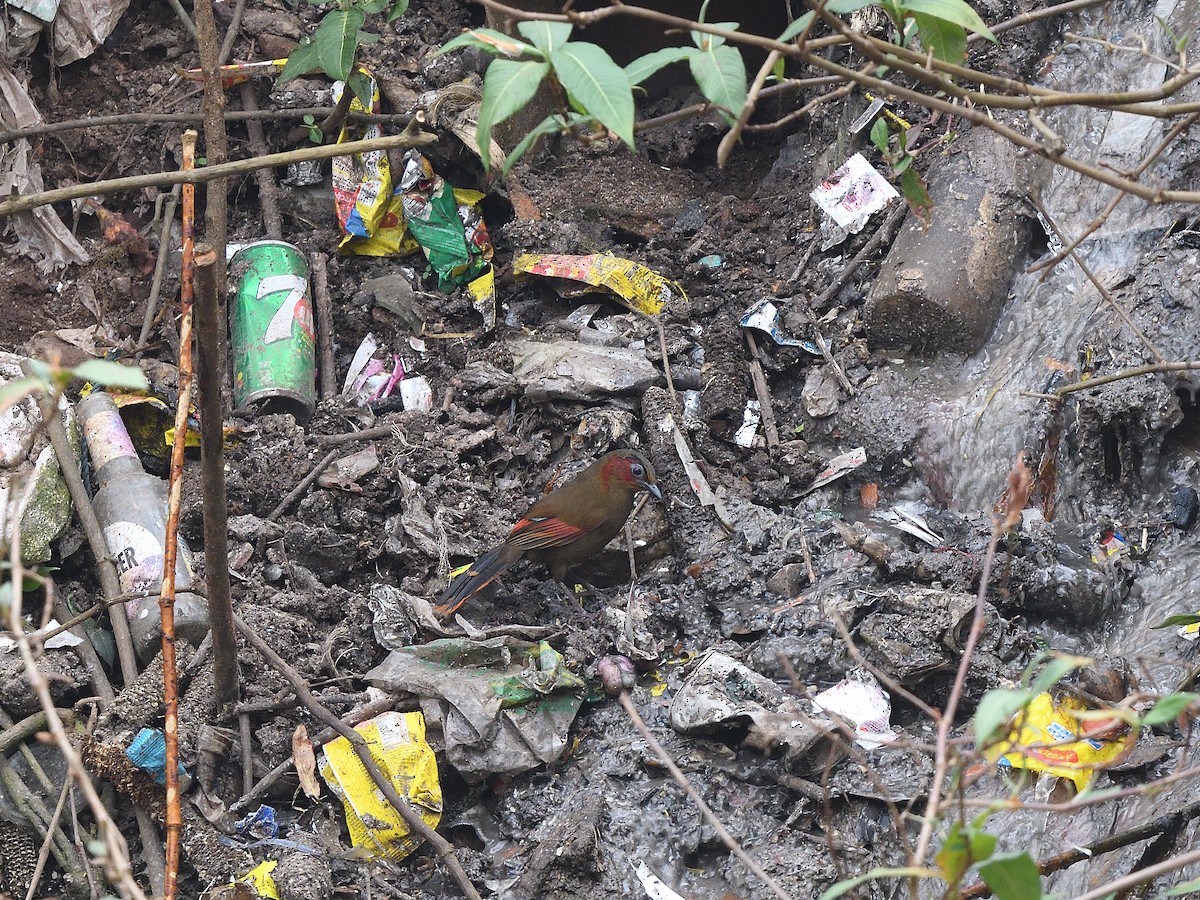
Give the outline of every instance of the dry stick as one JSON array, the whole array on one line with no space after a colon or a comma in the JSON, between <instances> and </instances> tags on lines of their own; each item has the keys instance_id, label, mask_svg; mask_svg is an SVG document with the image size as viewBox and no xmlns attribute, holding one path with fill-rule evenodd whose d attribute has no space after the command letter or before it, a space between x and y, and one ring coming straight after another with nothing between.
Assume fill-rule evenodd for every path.
<instances>
[{"instance_id":1,"label":"dry stick","mask_svg":"<svg viewBox=\"0 0 1200 900\"><path fill-rule=\"evenodd\" d=\"M258 169L254 174L259 191L259 199L266 237L275 240L283 240L283 227L278 202L278 191L272 169ZM260 121L251 118L246 124L251 149L256 156L266 155L268 151L263 129ZM244 81L240 86L240 94L243 107L248 111L257 111L257 102L253 85Z\"/></svg>"},{"instance_id":2,"label":"dry stick","mask_svg":"<svg viewBox=\"0 0 1200 900\"><path fill-rule=\"evenodd\" d=\"M744 103L735 123L723 137L719 144L717 152L718 168L724 168L750 118L755 111L760 93L766 80L771 74L776 64L782 58L778 51L771 51L767 55L748 92Z\"/></svg>"},{"instance_id":3,"label":"dry stick","mask_svg":"<svg viewBox=\"0 0 1200 900\"><path fill-rule=\"evenodd\" d=\"M317 440L323 446L339 446L343 444L392 437L395 428L391 425L380 425L358 431L345 433L340 435L318 436Z\"/></svg>"},{"instance_id":4,"label":"dry stick","mask_svg":"<svg viewBox=\"0 0 1200 900\"><path fill-rule=\"evenodd\" d=\"M1124 847L1162 833L1176 829L1200 815L1200 802L1190 804L1179 811L1161 816L1152 821L1097 841L1084 847L1074 848L1041 861L1037 865L1040 876L1063 870L1077 863ZM970 900L989 897L993 892L985 882L978 882L961 891L957 900Z\"/></svg>"},{"instance_id":5,"label":"dry stick","mask_svg":"<svg viewBox=\"0 0 1200 900\"><path fill-rule=\"evenodd\" d=\"M60 832L59 823L71 785L69 779L64 779L57 803L48 826L46 835L40 848L25 900L34 900L44 867L48 860L55 835ZM67 836L63 833L64 841Z\"/></svg>"},{"instance_id":6,"label":"dry stick","mask_svg":"<svg viewBox=\"0 0 1200 900\"><path fill-rule=\"evenodd\" d=\"M260 800L281 777L294 767L294 756L290 756L265 775L240 798L230 806L230 813L236 815L245 809L252 803ZM394 707L395 701L392 697L385 696L347 714L342 720L351 726L372 718ZM310 738L314 749L323 746L341 735L330 727Z\"/></svg>"},{"instance_id":7,"label":"dry stick","mask_svg":"<svg viewBox=\"0 0 1200 900\"><path fill-rule=\"evenodd\" d=\"M9 605L9 623L24 665L26 677L42 708L46 713L49 729L67 765L69 774L79 785L91 809L105 847L105 862L107 875L124 890L127 900L147 900L133 876L127 846L123 836L113 821L84 768L78 752L71 742L57 713L46 677L37 665L22 621L21 588L24 572L20 555L20 529L14 529L10 541L12 600Z\"/></svg>"},{"instance_id":8,"label":"dry stick","mask_svg":"<svg viewBox=\"0 0 1200 900\"><path fill-rule=\"evenodd\" d=\"M1117 206L1128 194L1124 191L1118 191L1098 216L1082 230L1078 236L1052 257L1029 267L1026 272L1032 273L1055 267L1092 234L1104 225ZM1200 119L1200 113L1194 113L1176 124L1147 155L1132 172L1135 177L1139 176L1185 131Z\"/></svg>"},{"instance_id":9,"label":"dry stick","mask_svg":"<svg viewBox=\"0 0 1200 900\"><path fill-rule=\"evenodd\" d=\"M134 352L145 349L157 312L158 302L169 254L171 229L181 189L177 184L172 188L164 209L164 218L160 233L158 253L155 269L142 327Z\"/></svg>"},{"instance_id":10,"label":"dry stick","mask_svg":"<svg viewBox=\"0 0 1200 900\"><path fill-rule=\"evenodd\" d=\"M1128 313L1099 281L1089 267L1075 251L1071 249L1069 256L1076 264L1113 310L1143 343L1159 363L1167 363L1166 359L1158 349L1134 322ZM1031 196L1032 202L1063 244L1069 243L1064 234L1050 216L1039 197Z\"/></svg>"},{"instance_id":11,"label":"dry stick","mask_svg":"<svg viewBox=\"0 0 1200 900\"><path fill-rule=\"evenodd\" d=\"M228 177L250 173L260 168L287 165L291 163L345 156L377 150L427 146L437 141L436 135L420 132L414 129L397 135L324 146L316 146L254 158L223 163L189 171L169 171L80 184L24 196L0 203L0 218L49 204L99 195L179 184L201 184Z\"/></svg>"},{"instance_id":12,"label":"dry stick","mask_svg":"<svg viewBox=\"0 0 1200 900\"><path fill-rule=\"evenodd\" d=\"M51 839L51 849L63 870L69 873L71 880L83 880L81 867L71 854L73 847L62 830L47 827L52 817L40 794L28 786L17 774L7 760L0 760L0 781L12 803L25 817L41 837ZM28 748L22 748L28 754ZM40 786L45 790L44 784Z\"/></svg>"},{"instance_id":13,"label":"dry stick","mask_svg":"<svg viewBox=\"0 0 1200 900\"><path fill-rule=\"evenodd\" d=\"M220 716L237 703L239 694L236 636L233 620L228 554L228 531L222 419L222 369L219 364L220 336L225 328L218 293L216 273L221 264L215 249L205 243L197 246L196 272L197 368L201 422L201 457L206 586L212 642L215 703Z\"/></svg>"},{"instance_id":14,"label":"dry stick","mask_svg":"<svg viewBox=\"0 0 1200 900\"><path fill-rule=\"evenodd\" d=\"M231 55L233 47L240 32L245 6L245 0L237 0L228 28L221 46L218 58L218 64L223 65L227 63Z\"/></svg>"},{"instance_id":15,"label":"dry stick","mask_svg":"<svg viewBox=\"0 0 1200 900\"><path fill-rule=\"evenodd\" d=\"M1076 896L1073 900L1094 900L1113 895L1120 896L1123 891L1200 861L1200 848L1134 872L1121 878L1108 882L1100 887Z\"/></svg>"},{"instance_id":16,"label":"dry stick","mask_svg":"<svg viewBox=\"0 0 1200 900\"><path fill-rule=\"evenodd\" d=\"M276 507L267 517L267 521L273 521L287 509L321 474L337 457L341 451L335 449L330 451L315 465L305 477Z\"/></svg>"},{"instance_id":17,"label":"dry stick","mask_svg":"<svg viewBox=\"0 0 1200 900\"><path fill-rule=\"evenodd\" d=\"M199 112L175 113L134 113L41 123L25 128L0 132L0 144L66 131L127 125L139 125L174 124L195 125L203 122L203 114ZM336 107L320 106L281 110L273 109L250 112L243 110L227 110L224 114L225 121L290 121L303 120L306 116L327 117L333 114ZM355 112L347 115L349 121L362 124L374 123L407 126L414 120L411 114L373 114ZM810 81L826 80L836 83L842 80L831 75ZM763 91L764 96L773 90L768 88Z\"/></svg>"},{"instance_id":18,"label":"dry stick","mask_svg":"<svg viewBox=\"0 0 1200 900\"><path fill-rule=\"evenodd\" d=\"M743 329L743 333L750 350L750 370L753 384L758 400L769 452L773 455L779 451L780 440L773 408L772 398L761 361L758 345L750 329Z\"/></svg>"},{"instance_id":19,"label":"dry stick","mask_svg":"<svg viewBox=\"0 0 1200 900\"><path fill-rule=\"evenodd\" d=\"M633 704L628 692L622 691L618 696L619 701L634 725L646 741L655 755L685 792L696 804L705 820L734 855L781 900L791 900L790 896L776 883L740 845L728 831L653 735Z\"/></svg>"},{"instance_id":20,"label":"dry stick","mask_svg":"<svg viewBox=\"0 0 1200 900\"><path fill-rule=\"evenodd\" d=\"M384 796L413 832L428 842L470 900L483 900L470 880L457 857L454 848L446 839L431 828L412 807L410 803L398 794L390 778L383 773L371 755L365 741L361 735L331 712L313 695L304 678L270 647L254 629L235 616L235 622L239 631L290 684L305 707L319 720L349 740L360 760Z\"/></svg>"},{"instance_id":21,"label":"dry stick","mask_svg":"<svg viewBox=\"0 0 1200 900\"><path fill-rule=\"evenodd\" d=\"M1136 376L1164 372L1196 370L1200 368L1200 361L1182 361L1148 365L1132 368L1108 375L1096 377L1064 386L1056 390L1054 395L1046 395L1059 399L1067 394L1080 391Z\"/></svg>"},{"instance_id":22,"label":"dry stick","mask_svg":"<svg viewBox=\"0 0 1200 900\"><path fill-rule=\"evenodd\" d=\"M183 220L184 224L182 275L180 295L180 334L179 381L174 438L170 463L168 512L164 540L163 571L160 601L164 682L163 686L166 783L166 879L163 892L166 900L173 900L177 893L182 821L178 772L178 678L175 647L174 613L176 564L178 544L178 524L182 491L184 456L193 377L192 355L193 283L196 260L193 236L192 201L185 195ZM195 132L185 133L184 167L194 162ZM215 252L208 248L200 262L211 266L215 259Z\"/></svg>"},{"instance_id":23,"label":"dry stick","mask_svg":"<svg viewBox=\"0 0 1200 900\"><path fill-rule=\"evenodd\" d=\"M907 205L900 203L892 211L870 239L846 266L838 276L811 305L817 308L822 308L831 302L855 273L859 267L869 259L883 243L890 242L899 228L908 210Z\"/></svg>"},{"instance_id":24,"label":"dry stick","mask_svg":"<svg viewBox=\"0 0 1200 900\"><path fill-rule=\"evenodd\" d=\"M337 392L332 333L332 301L329 290L325 254L316 250L310 256L310 264L313 286L313 295L316 317L316 331L319 366L320 396L323 401L335 396Z\"/></svg>"},{"instance_id":25,"label":"dry stick","mask_svg":"<svg viewBox=\"0 0 1200 900\"><path fill-rule=\"evenodd\" d=\"M166 0L172 8L190 35L194 38L196 34L196 30L195 25L179 0Z\"/></svg>"}]
</instances>

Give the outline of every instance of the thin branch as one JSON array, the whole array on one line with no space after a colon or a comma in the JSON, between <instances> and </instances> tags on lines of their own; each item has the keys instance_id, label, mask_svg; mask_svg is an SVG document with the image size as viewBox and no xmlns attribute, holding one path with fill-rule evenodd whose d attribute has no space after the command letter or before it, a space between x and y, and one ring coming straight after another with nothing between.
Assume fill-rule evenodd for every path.
<instances>
[{"instance_id":1,"label":"thin branch","mask_svg":"<svg viewBox=\"0 0 1200 900\"><path fill-rule=\"evenodd\" d=\"M1167 362L1136 367L1107 375L1095 377L1066 385L1057 389L1053 396L1058 399L1068 394L1137 376L1165 372L1200 370L1200 361L1183 361L1179 362Z\"/></svg>"}]
</instances>

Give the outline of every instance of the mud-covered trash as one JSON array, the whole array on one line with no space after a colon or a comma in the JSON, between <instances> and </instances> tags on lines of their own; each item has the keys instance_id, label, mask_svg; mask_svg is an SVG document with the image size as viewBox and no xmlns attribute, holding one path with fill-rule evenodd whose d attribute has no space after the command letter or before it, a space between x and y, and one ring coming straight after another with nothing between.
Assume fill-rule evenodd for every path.
<instances>
[{"instance_id":1,"label":"mud-covered trash","mask_svg":"<svg viewBox=\"0 0 1200 900\"><path fill-rule=\"evenodd\" d=\"M13 519L19 523L22 561L28 566L50 560L52 543L70 523L72 506L56 455L44 430L36 396L28 396L5 409L0 408L0 545L8 546L13 525L9 518L14 506L11 494L15 490L20 492ZM22 358L11 353L0 353L0 388L25 377L20 367ZM78 451L79 440L70 406L60 400L61 417L73 447Z\"/></svg>"},{"instance_id":2,"label":"mud-covered trash","mask_svg":"<svg viewBox=\"0 0 1200 900\"><path fill-rule=\"evenodd\" d=\"M514 359L513 375L524 388L527 398L534 402L559 401L579 402L607 396L640 394L647 388L661 381L661 375L642 351L616 347L591 346L574 341L540 342L516 339L507 345Z\"/></svg>"},{"instance_id":3,"label":"mud-covered trash","mask_svg":"<svg viewBox=\"0 0 1200 900\"><path fill-rule=\"evenodd\" d=\"M840 391L839 383L825 365L808 370L801 392L801 398L808 415L815 419L827 417L834 414L839 409Z\"/></svg>"},{"instance_id":4,"label":"mud-covered trash","mask_svg":"<svg viewBox=\"0 0 1200 900\"><path fill-rule=\"evenodd\" d=\"M362 487L357 483L359 479L376 470L380 466L377 448L373 443L353 453L334 461L317 479L318 485L325 488L336 488L354 493L362 493Z\"/></svg>"},{"instance_id":5,"label":"mud-covered trash","mask_svg":"<svg viewBox=\"0 0 1200 900\"><path fill-rule=\"evenodd\" d=\"M889 509L872 512L872 518L888 523L897 530L912 536L936 549L945 546L945 541L944 537L932 529L922 514L911 503L898 503Z\"/></svg>"},{"instance_id":6,"label":"mud-covered trash","mask_svg":"<svg viewBox=\"0 0 1200 900\"><path fill-rule=\"evenodd\" d=\"M830 753L838 752L831 736L837 729L837 725L816 709L812 703L792 695L769 679L750 669L731 657L715 651L707 651L672 701L670 715L671 726L683 734L708 734L739 726L749 726L746 744L765 752L781 746L786 748L785 761L794 769L811 771L825 766Z\"/></svg>"},{"instance_id":7,"label":"mud-covered trash","mask_svg":"<svg viewBox=\"0 0 1200 900\"><path fill-rule=\"evenodd\" d=\"M882 688L873 674L866 670L857 669L849 673L844 680L814 696L813 703L817 710L837 714L855 725L855 742L866 749L873 750L895 741L897 737L890 724L891 709L890 696Z\"/></svg>"},{"instance_id":8,"label":"mud-covered trash","mask_svg":"<svg viewBox=\"0 0 1200 900\"><path fill-rule=\"evenodd\" d=\"M275 860L265 860L237 878L235 882L242 882L251 885L259 897L271 900L280 900L280 895L272 874L279 863Z\"/></svg>"},{"instance_id":9,"label":"mud-covered trash","mask_svg":"<svg viewBox=\"0 0 1200 900\"><path fill-rule=\"evenodd\" d=\"M859 231L873 213L883 209L900 194L861 154L856 153L825 179L810 195L820 208L840 227L852 233Z\"/></svg>"},{"instance_id":10,"label":"mud-covered trash","mask_svg":"<svg viewBox=\"0 0 1200 900\"><path fill-rule=\"evenodd\" d=\"M754 445L761 418L761 406L759 400L748 400L743 411L743 419L742 423L734 434L734 443L748 449Z\"/></svg>"},{"instance_id":11,"label":"mud-covered trash","mask_svg":"<svg viewBox=\"0 0 1200 900\"><path fill-rule=\"evenodd\" d=\"M801 491L801 496L808 494L844 476L865 463L866 459L865 447L857 447L832 459L818 475L811 484Z\"/></svg>"},{"instance_id":12,"label":"mud-covered trash","mask_svg":"<svg viewBox=\"0 0 1200 900\"><path fill-rule=\"evenodd\" d=\"M1190 531L1195 524L1200 513L1200 496L1195 489L1188 485L1177 490L1173 496L1172 504L1171 521L1174 526L1184 532Z\"/></svg>"},{"instance_id":13,"label":"mud-covered trash","mask_svg":"<svg viewBox=\"0 0 1200 900\"><path fill-rule=\"evenodd\" d=\"M768 297L759 301L745 311L740 321L742 328L752 328L765 334L777 345L798 347L815 356L822 355L820 350L814 342L797 338L790 334L783 325L781 311L772 298Z\"/></svg>"},{"instance_id":14,"label":"mud-covered trash","mask_svg":"<svg viewBox=\"0 0 1200 900\"><path fill-rule=\"evenodd\" d=\"M676 892L651 871L644 861L638 860L634 870L649 900L683 900L682 896Z\"/></svg>"},{"instance_id":15,"label":"mud-covered trash","mask_svg":"<svg viewBox=\"0 0 1200 900\"><path fill-rule=\"evenodd\" d=\"M711 507L724 528L730 532L737 530L726 506L722 500L712 489L696 462L689 443L676 423L672 415L668 414L657 424L661 431L672 435L677 454L689 480L689 484L697 498L703 506Z\"/></svg>"},{"instance_id":16,"label":"mud-covered trash","mask_svg":"<svg viewBox=\"0 0 1200 900\"><path fill-rule=\"evenodd\" d=\"M1072 714L1088 710L1087 705L1073 697L1063 697L1057 700L1046 692L1035 697L1018 716L1006 739L986 749L988 761L1003 768L1041 772L1071 781L1080 793L1091 783L1096 772L1118 762L1136 743L1136 735L1125 733L1110 739L1092 738L1088 720L1082 720Z\"/></svg>"},{"instance_id":17,"label":"mud-covered trash","mask_svg":"<svg viewBox=\"0 0 1200 900\"><path fill-rule=\"evenodd\" d=\"M858 593L873 602L873 607L857 626L855 633L870 660L885 672L904 685L912 685L953 668L965 642L977 602L975 596L966 593L911 586ZM995 608L989 602L985 607L985 628L977 653L977 662L994 649L1000 638L999 616ZM982 670L981 662L975 668Z\"/></svg>"},{"instance_id":18,"label":"mud-covered trash","mask_svg":"<svg viewBox=\"0 0 1200 900\"><path fill-rule=\"evenodd\" d=\"M260 805L259 807L236 822L234 828L237 833L252 840L261 840L279 837L279 827L277 811L272 807L265 805Z\"/></svg>"},{"instance_id":19,"label":"mud-covered trash","mask_svg":"<svg viewBox=\"0 0 1200 900\"><path fill-rule=\"evenodd\" d=\"M601 657L597 662L597 673L604 691L611 695L617 695L623 692L631 690L636 684L637 671L632 661L627 656L619 655Z\"/></svg>"},{"instance_id":20,"label":"mud-covered trash","mask_svg":"<svg viewBox=\"0 0 1200 900\"><path fill-rule=\"evenodd\" d=\"M383 796L347 738L340 737L324 746L320 758L320 772L334 793L343 801L349 833L354 846L365 849L371 856L398 861L408 857L424 840L412 834L407 823ZM387 712L354 727L367 743L372 758L390 779L398 794L408 801L430 828L436 828L441 818L442 796L435 755L425 739L425 719L420 713Z\"/></svg>"},{"instance_id":21,"label":"mud-covered trash","mask_svg":"<svg viewBox=\"0 0 1200 900\"><path fill-rule=\"evenodd\" d=\"M652 666L662 658L663 642L646 626L651 610L651 594L646 591L634 591L625 607L609 606L604 609L604 616L608 627L613 636L613 644L619 653L639 663Z\"/></svg>"},{"instance_id":22,"label":"mud-covered trash","mask_svg":"<svg viewBox=\"0 0 1200 900\"><path fill-rule=\"evenodd\" d=\"M628 308L649 315L655 315L672 304L687 298L679 284L634 261L606 253L582 256L572 255L523 253L513 260L513 275L518 276L539 276L555 280L555 290L564 297L577 297L596 292L613 295Z\"/></svg>"},{"instance_id":23,"label":"mud-covered trash","mask_svg":"<svg viewBox=\"0 0 1200 900\"><path fill-rule=\"evenodd\" d=\"M481 640L450 638L396 650L364 677L373 685L393 693L407 693L419 697L431 730L440 726L448 760L470 783L494 774L511 775L557 760L568 747L569 730L582 701L586 683L566 667L561 655L544 641L535 644L508 635Z\"/></svg>"}]
</instances>

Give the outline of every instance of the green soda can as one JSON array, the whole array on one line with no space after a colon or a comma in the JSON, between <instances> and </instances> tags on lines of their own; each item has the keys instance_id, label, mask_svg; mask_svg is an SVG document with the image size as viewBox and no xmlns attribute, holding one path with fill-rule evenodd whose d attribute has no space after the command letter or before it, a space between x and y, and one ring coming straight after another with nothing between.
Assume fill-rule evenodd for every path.
<instances>
[{"instance_id":1,"label":"green soda can","mask_svg":"<svg viewBox=\"0 0 1200 900\"><path fill-rule=\"evenodd\" d=\"M230 260L229 278L237 287L230 311L234 373L233 400L238 411L255 405L258 412L290 412L300 421L308 421L316 405L314 322L306 259L298 248L280 240L263 240L242 247Z\"/></svg>"}]
</instances>

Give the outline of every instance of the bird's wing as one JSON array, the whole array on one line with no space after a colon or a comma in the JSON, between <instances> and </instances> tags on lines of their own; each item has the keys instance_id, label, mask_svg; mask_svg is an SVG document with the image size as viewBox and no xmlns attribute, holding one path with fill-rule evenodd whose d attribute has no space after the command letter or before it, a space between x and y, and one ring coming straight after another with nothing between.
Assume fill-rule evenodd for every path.
<instances>
[{"instance_id":1,"label":"bird's wing","mask_svg":"<svg viewBox=\"0 0 1200 900\"><path fill-rule=\"evenodd\" d=\"M531 550L568 545L595 528L573 525L553 516L534 516L520 519L514 526L505 543L526 552Z\"/></svg>"}]
</instances>

